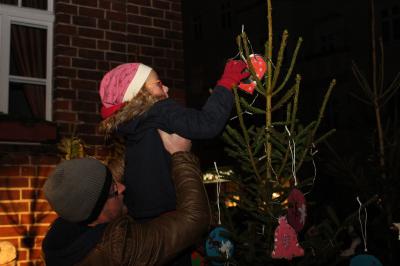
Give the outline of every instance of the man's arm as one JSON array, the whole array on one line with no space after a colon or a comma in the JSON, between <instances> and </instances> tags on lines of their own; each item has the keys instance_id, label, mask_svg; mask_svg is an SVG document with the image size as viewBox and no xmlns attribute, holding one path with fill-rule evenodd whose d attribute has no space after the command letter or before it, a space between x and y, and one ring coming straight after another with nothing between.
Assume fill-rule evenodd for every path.
<instances>
[{"instance_id":1,"label":"man's arm","mask_svg":"<svg viewBox=\"0 0 400 266\"><path fill-rule=\"evenodd\" d=\"M161 138L163 139L165 147L169 152L173 152L172 157L172 177L176 188L177 204L177 210L163 215L147 223L139 224L129 217L125 217L115 222L111 223L105 234L105 240L109 243L106 248L113 256L111 264L120 265L157 265L164 264L174 257L181 251L193 244L206 232L210 224L210 210L205 190L202 181L202 176L197 158L188 151L188 142L176 135L164 135L160 132Z\"/></svg>"}]
</instances>

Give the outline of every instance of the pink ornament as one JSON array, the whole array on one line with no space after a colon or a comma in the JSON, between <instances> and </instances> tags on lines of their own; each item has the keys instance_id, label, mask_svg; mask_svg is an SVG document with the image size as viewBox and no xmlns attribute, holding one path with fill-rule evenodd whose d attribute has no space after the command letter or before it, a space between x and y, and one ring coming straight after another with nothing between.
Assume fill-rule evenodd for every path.
<instances>
[{"instance_id":1,"label":"pink ornament","mask_svg":"<svg viewBox=\"0 0 400 266\"><path fill-rule=\"evenodd\" d=\"M288 202L289 204L287 217L288 223L297 231L295 232L300 232L303 228L305 224L306 216L306 203L305 198L302 192L298 189L294 188L290 193L288 197Z\"/></svg>"},{"instance_id":2,"label":"pink ornament","mask_svg":"<svg viewBox=\"0 0 400 266\"><path fill-rule=\"evenodd\" d=\"M267 65L262 56L253 54L251 55L250 56L250 60L253 66L255 72L258 79L262 79L267 69ZM253 93L256 86L256 81L251 79L251 77L249 77L246 81L242 81L239 85L239 88L244 91L251 94Z\"/></svg>"},{"instance_id":3,"label":"pink ornament","mask_svg":"<svg viewBox=\"0 0 400 266\"><path fill-rule=\"evenodd\" d=\"M302 256L304 255L304 251L298 243L297 236L295 231L287 222L286 217L279 217L279 224L275 231L275 237L274 242L275 246L271 256L276 259L284 258L290 260L294 257Z\"/></svg>"}]
</instances>

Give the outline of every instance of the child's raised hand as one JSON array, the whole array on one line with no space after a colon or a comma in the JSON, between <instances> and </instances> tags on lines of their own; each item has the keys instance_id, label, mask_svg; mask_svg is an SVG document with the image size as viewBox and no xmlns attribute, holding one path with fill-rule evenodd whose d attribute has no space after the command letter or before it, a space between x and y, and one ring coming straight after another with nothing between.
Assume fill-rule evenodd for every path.
<instances>
[{"instance_id":1,"label":"child's raised hand","mask_svg":"<svg viewBox=\"0 0 400 266\"><path fill-rule=\"evenodd\" d=\"M163 131L158 129L158 131L163 142L165 148L171 155L177 152L184 151L190 151L191 147L191 140L187 139L184 138L176 134L169 134Z\"/></svg>"},{"instance_id":2,"label":"child's raised hand","mask_svg":"<svg viewBox=\"0 0 400 266\"><path fill-rule=\"evenodd\" d=\"M230 60L226 63L225 67L224 72L217 84L218 85L222 86L230 90L234 87L238 85L241 80L246 78L250 75L249 71L246 71L247 67L247 64L241 60Z\"/></svg>"}]
</instances>

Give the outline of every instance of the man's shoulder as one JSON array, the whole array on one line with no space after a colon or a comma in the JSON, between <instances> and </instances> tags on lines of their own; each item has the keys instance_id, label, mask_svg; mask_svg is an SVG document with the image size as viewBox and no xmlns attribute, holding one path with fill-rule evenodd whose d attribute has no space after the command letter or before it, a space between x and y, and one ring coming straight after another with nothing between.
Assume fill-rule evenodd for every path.
<instances>
[{"instance_id":1,"label":"man's shoulder","mask_svg":"<svg viewBox=\"0 0 400 266\"><path fill-rule=\"evenodd\" d=\"M97 257L99 253L103 255L99 257L113 258L111 260L118 264L124 264L123 261L128 258L126 256L131 252L133 247L132 244L130 231L134 223L135 223L133 219L127 215L125 215L107 224L103 236L101 240L93 251L92 256Z\"/></svg>"},{"instance_id":2,"label":"man's shoulder","mask_svg":"<svg viewBox=\"0 0 400 266\"><path fill-rule=\"evenodd\" d=\"M124 215L110 222L107 226L103 237L103 241L111 235L108 234L112 234L112 238L113 237L117 236L114 234L121 234L126 233L126 230L135 223L134 219L128 215Z\"/></svg>"}]
</instances>

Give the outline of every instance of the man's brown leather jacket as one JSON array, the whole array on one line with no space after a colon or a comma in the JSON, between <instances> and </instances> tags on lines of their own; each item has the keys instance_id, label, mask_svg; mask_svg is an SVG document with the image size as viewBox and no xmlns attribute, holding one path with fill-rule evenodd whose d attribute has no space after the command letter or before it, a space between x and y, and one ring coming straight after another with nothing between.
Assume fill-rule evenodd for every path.
<instances>
[{"instance_id":1,"label":"man's brown leather jacket","mask_svg":"<svg viewBox=\"0 0 400 266\"><path fill-rule=\"evenodd\" d=\"M176 189L177 203L177 207L176 211L165 214L149 222L138 224L131 217L127 216L122 217L110 223L107 227L100 243L88 255L79 265L94 265L98 266L107 265L162 265L166 263L184 249L195 243L208 229L210 222L210 211L208 201L202 181L202 177L196 157L188 152L179 152L172 155L172 176Z\"/></svg>"}]
</instances>

